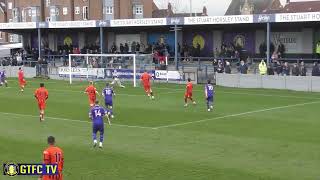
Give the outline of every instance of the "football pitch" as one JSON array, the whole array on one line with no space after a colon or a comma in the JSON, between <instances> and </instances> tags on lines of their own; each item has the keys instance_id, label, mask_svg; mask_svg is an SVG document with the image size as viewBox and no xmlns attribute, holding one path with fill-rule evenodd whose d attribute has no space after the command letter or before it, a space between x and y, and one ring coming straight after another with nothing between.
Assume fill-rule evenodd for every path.
<instances>
[{"instance_id":1,"label":"football pitch","mask_svg":"<svg viewBox=\"0 0 320 180\"><path fill-rule=\"evenodd\" d=\"M88 118L88 97L83 93L88 83L84 82L75 82L72 86L65 81L43 80L49 92L45 122L39 122L37 105L33 95L34 90L39 86L40 80L29 79L28 84L24 93L20 93L16 79L10 79L8 88L0 87L0 163L10 162L23 163L40 163L42 159L42 151L47 147L46 140L49 135L55 136L57 143L64 151L65 162L64 173L64 180L209 180L320 180L320 115L320 93L313 93L273 90L225 88L221 87L216 88L215 108L214 112L207 112L204 97L203 85L195 85L194 97L198 104L194 106L183 107L184 85L162 84L152 84L156 99L153 101L146 97L142 87L134 88L127 84L125 89L115 88L116 94L114 108L115 118L112 122L112 126L106 125L104 149L93 148L91 136L92 130L91 124ZM36 179L36 177L24 176L10 178L2 175L0 179ZM104 86L104 82L97 82L96 86L100 93Z\"/></svg>"}]
</instances>

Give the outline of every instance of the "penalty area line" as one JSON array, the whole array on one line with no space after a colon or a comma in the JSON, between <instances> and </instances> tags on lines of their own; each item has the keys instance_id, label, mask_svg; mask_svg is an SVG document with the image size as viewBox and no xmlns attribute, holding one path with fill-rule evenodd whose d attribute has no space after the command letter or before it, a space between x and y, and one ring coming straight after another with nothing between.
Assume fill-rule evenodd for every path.
<instances>
[{"instance_id":1,"label":"penalty area line","mask_svg":"<svg viewBox=\"0 0 320 180\"><path fill-rule=\"evenodd\" d=\"M77 122L90 124L93 122L89 121L85 121L72 119L63 118L51 117L45 117L45 119L50 119L62 121ZM113 126L121 127L134 128L147 129L156 130L152 127L138 126L137 126L121 124L117 124L113 123L110 125ZM7 115L9 115L19 117L26 117L39 118L39 116L29 115L24 114L10 113L4 112L0 112L0 114ZM108 123L104 123L107 124L108 126Z\"/></svg>"},{"instance_id":2,"label":"penalty area line","mask_svg":"<svg viewBox=\"0 0 320 180\"><path fill-rule=\"evenodd\" d=\"M183 123L171 124L172 125L159 126L154 128L152 128L156 130L166 128L181 126L192 124L200 123L210 121L221 119L225 119L225 118L241 116L245 115L258 113L262 112L266 112L276 110L289 108L303 106L307 105L320 103L320 101L314 101L312 102L303 103L288 105L284 106L280 106L276 107L263 109L251 111L241 113L233 114L211 118L195 121L187 122Z\"/></svg>"}]
</instances>

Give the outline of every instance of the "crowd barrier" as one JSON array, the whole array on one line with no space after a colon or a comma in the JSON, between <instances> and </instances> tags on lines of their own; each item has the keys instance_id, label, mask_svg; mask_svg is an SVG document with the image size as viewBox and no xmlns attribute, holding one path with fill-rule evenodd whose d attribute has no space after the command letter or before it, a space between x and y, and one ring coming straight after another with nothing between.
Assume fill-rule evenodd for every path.
<instances>
[{"instance_id":1,"label":"crowd barrier","mask_svg":"<svg viewBox=\"0 0 320 180\"><path fill-rule=\"evenodd\" d=\"M258 88L273 89L292 90L297 91L316 92L320 92L320 77L306 76L280 76L276 75L272 76L264 76L256 74L216 74L216 84L220 86L240 88Z\"/></svg>"}]
</instances>

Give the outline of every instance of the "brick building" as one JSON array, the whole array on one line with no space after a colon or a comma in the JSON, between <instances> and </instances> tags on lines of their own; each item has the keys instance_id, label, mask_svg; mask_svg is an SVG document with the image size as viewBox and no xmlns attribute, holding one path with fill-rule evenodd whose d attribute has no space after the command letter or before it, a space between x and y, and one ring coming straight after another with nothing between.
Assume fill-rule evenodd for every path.
<instances>
[{"instance_id":1,"label":"brick building","mask_svg":"<svg viewBox=\"0 0 320 180\"><path fill-rule=\"evenodd\" d=\"M152 15L154 4L152 0L0 0L0 23L19 22L55 21L71 21L94 20L128 19L137 18L152 18ZM19 36L2 32L0 32L0 43L7 42L19 42L20 40Z\"/></svg>"}]
</instances>

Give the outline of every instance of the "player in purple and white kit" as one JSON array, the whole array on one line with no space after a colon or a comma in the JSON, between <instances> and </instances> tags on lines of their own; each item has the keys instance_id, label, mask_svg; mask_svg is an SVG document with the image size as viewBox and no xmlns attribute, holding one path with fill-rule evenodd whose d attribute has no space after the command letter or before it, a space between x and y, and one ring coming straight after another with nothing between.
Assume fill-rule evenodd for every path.
<instances>
[{"instance_id":1,"label":"player in purple and white kit","mask_svg":"<svg viewBox=\"0 0 320 180\"><path fill-rule=\"evenodd\" d=\"M105 105L108 111L108 112L107 116L108 115L112 118L114 118L113 111L112 113L113 105L113 97L115 94L113 88L109 86L109 83L106 83L106 87L103 89L102 94L105 100Z\"/></svg>"},{"instance_id":2,"label":"player in purple and white kit","mask_svg":"<svg viewBox=\"0 0 320 180\"><path fill-rule=\"evenodd\" d=\"M98 143L97 139L97 135L98 131L100 133L100 137L99 148L101 148L104 146L102 145L104 138L104 122L103 118L106 116L106 112L104 108L100 106L99 105L99 101L96 101L95 104L96 105L92 107L91 112L91 118L93 125L93 131L92 135L93 141L93 146L96 147Z\"/></svg>"},{"instance_id":3,"label":"player in purple and white kit","mask_svg":"<svg viewBox=\"0 0 320 180\"><path fill-rule=\"evenodd\" d=\"M208 80L206 85L205 86L205 93L207 104L207 108L209 112L212 110L213 110L213 105L215 90L214 91L214 86L212 85L210 80Z\"/></svg>"},{"instance_id":4,"label":"player in purple and white kit","mask_svg":"<svg viewBox=\"0 0 320 180\"><path fill-rule=\"evenodd\" d=\"M7 83L5 70L1 71L0 72L0 85L1 87L4 83L6 87L8 87L8 83Z\"/></svg>"}]
</instances>

